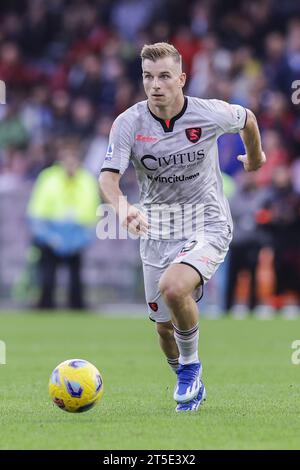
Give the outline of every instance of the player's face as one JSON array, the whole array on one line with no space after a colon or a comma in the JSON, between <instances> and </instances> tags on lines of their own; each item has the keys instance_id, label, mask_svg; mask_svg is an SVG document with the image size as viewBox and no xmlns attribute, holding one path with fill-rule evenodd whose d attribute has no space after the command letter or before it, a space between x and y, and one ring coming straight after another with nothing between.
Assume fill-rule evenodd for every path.
<instances>
[{"instance_id":1,"label":"player's face","mask_svg":"<svg viewBox=\"0 0 300 470\"><path fill-rule=\"evenodd\" d=\"M142 65L143 73L143 85L150 104L157 107L164 107L171 106L182 94L182 89L185 83L186 75L181 72L180 64L176 63L172 57L165 57L154 62L148 59L144 60Z\"/></svg>"}]
</instances>

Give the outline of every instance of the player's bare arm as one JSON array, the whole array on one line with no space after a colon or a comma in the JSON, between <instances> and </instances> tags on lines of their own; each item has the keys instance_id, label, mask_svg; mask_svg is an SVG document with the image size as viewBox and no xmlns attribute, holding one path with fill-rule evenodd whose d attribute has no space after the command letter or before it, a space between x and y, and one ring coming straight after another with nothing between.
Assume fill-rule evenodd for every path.
<instances>
[{"instance_id":1,"label":"player's bare arm","mask_svg":"<svg viewBox=\"0 0 300 470\"><path fill-rule=\"evenodd\" d=\"M258 169L265 163L266 159L265 154L262 149L260 134L256 118L253 112L247 109L247 118L246 125L244 129L240 131L240 134L245 146L246 151L246 155L240 155L236 158L242 162L246 171L254 171Z\"/></svg>"},{"instance_id":2,"label":"player's bare arm","mask_svg":"<svg viewBox=\"0 0 300 470\"><path fill-rule=\"evenodd\" d=\"M148 227L147 220L143 213L134 206L128 203L126 198L120 189L119 184L120 178L120 174L108 171L106 172L102 172L99 178L100 188L102 197L107 203L111 204L119 217L120 217L122 226L135 235L146 235Z\"/></svg>"}]
</instances>

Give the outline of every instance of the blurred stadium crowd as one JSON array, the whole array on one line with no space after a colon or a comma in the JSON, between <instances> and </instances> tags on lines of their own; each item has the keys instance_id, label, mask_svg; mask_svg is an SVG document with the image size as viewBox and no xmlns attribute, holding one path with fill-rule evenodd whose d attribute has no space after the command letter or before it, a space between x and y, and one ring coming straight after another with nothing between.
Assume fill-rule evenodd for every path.
<instances>
[{"instance_id":1,"label":"blurred stadium crowd","mask_svg":"<svg viewBox=\"0 0 300 470\"><path fill-rule=\"evenodd\" d=\"M0 254L6 253L14 238L13 230L17 231L19 239L27 224L25 215L8 222L28 200L32 186L40 172L57 160L57 147L62 138L76 138L80 144L82 165L97 177L105 155L110 127L115 117L136 102L145 99L142 86L139 54L143 44L161 41L172 42L183 55L184 69L189 77L185 94L206 98L216 98L248 107L257 115L268 163L256 174L244 174L235 157L244 151L239 135L225 135L219 141L221 166L235 224L234 240L225 268L216 281L224 286L222 299L216 297L220 290L208 286L207 303L214 307L241 310L248 308L295 308L299 305L300 285L300 104L293 100L292 82L300 79L300 3L293 0L252 0L248 1L194 0L34 0L26 1L2 0L0 6L0 79L6 83L6 105L0 105L0 216L2 235L0 231ZM121 298L133 296L142 299L142 288L136 286L141 280L135 272L138 259L136 243L127 241L127 248L123 249L119 241L119 250L125 254L122 263L129 263L132 275L122 291L117 284L113 294L120 293ZM14 249L11 260L1 255L0 272L0 297L8 297L7 288L16 282L16 272L25 262L25 251L29 238L24 235L24 244L19 249L19 262L14 257L18 251ZM124 191L136 202L138 195L133 172L130 168L123 182ZM101 283L101 259L93 271L86 263L86 282ZM108 245L98 241L93 253L105 257ZM116 257L111 286L116 279L124 276L118 266L120 258ZM17 267L10 274L9 265ZM110 244L110 256L114 250Z\"/></svg>"}]
</instances>

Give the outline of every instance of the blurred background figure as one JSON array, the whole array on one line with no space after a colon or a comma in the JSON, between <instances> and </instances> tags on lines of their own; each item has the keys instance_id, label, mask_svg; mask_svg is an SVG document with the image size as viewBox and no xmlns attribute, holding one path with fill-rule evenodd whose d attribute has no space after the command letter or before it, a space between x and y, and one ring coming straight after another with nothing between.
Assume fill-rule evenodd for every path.
<instances>
[{"instance_id":1,"label":"blurred background figure","mask_svg":"<svg viewBox=\"0 0 300 470\"><path fill-rule=\"evenodd\" d=\"M223 262L220 266L211 280L205 287L205 294L201 302L201 311L206 315L212 318L217 318L225 313L226 305L226 285L228 276L230 249ZM226 198L230 200L234 196L236 189L236 183L234 179L225 173L222 173L224 192Z\"/></svg>"},{"instance_id":2,"label":"blurred background figure","mask_svg":"<svg viewBox=\"0 0 300 470\"><path fill-rule=\"evenodd\" d=\"M87 169L98 178L106 153L108 145L108 140L110 129L112 125L113 121L110 116L104 116L99 119L96 125L96 131L94 136L91 140L86 153L84 160L84 165L86 169Z\"/></svg>"},{"instance_id":3,"label":"blurred background figure","mask_svg":"<svg viewBox=\"0 0 300 470\"><path fill-rule=\"evenodd\" d=\"M231 311L235 314L241 316L253 310L257 303L257 281L256 277L259 252L264 243L263 233L258 230L255 217L257 211L261 205L262 195L263 191L258 188L256 182L256 173L250 173L242 172L238 174L236 179L237 187L233 197L229 200L234 226L233 237L228 258L228 274L226 284L226 311ZM247 288L241 293L241 285L247 277Z\"/></svg>"},{"instance_id":4,"label":"blurred background figure","mask_svg":"<svg viewBox=\"0 0 300 470\"><path fill-rule=\"evenodd\" d=\"M57 154L58 160L56 164L41 172L34 186L28 209L30 225L34 245L39 248L40 253L39 266L40 273L41 295L37 308L50 309L55 307L55 292L57 267L62 264L67 266L69 273L68 306L73 309L84 309L85 305L83 298L81 274L82 252L90 243L94 236L96 217L96 210L99 203L97 185L95 179L85 170L81 167L79 141L63 141L58 144Z\"/></svg>"},{"instance_id":5,"label":"blurred background figure","mask_svg":"<svg viewBox=\"0 0 300 470\"><path fill-rule=\"evenodd\" d=\"M271 244L274 254L275 288L275 306L282 308L284 315L292 316L298 313L300 297L300 246L299 242L300 238L300 194L295 191L292 185L290 170L286 165L275 168L272 180L272 184L268 189L267 193L262 201L261 208L257 215L257 219L260 224L269 235L271 239Z\"/></svg>"}]
</instances>

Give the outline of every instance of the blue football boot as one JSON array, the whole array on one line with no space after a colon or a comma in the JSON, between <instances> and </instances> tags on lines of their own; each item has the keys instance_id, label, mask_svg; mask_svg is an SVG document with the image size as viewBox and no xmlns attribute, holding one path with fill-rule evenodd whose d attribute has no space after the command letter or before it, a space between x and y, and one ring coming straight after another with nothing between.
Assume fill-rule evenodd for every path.
<instances>
[{"instance_id":1,"label":"blue football boot","mask_svg":"<svg viewBox=\"0 0 300 470\"><path fill-rule=\"evenodd\" d=\"M202 381L201 382L200 389L197 396L189 402L185 403L178 403L176 407L176 412L197 411L201 403L203 403L206 399L206 390L204 385Z\"/></svg>"},{"instance_id":2,"label":"blue football boot","mask_svg":"<svg viewBox=\"0 0 300 470\"><path fill-rule=\"evenodd\" d=\"M195 363L184 365L180 365L176 372L178 377L177 384L175 388L173 397L176 402L181 403L191 402L190 401L197 396L201 386L202 366L200 362Z\"/></svg>"}]
</instances>

